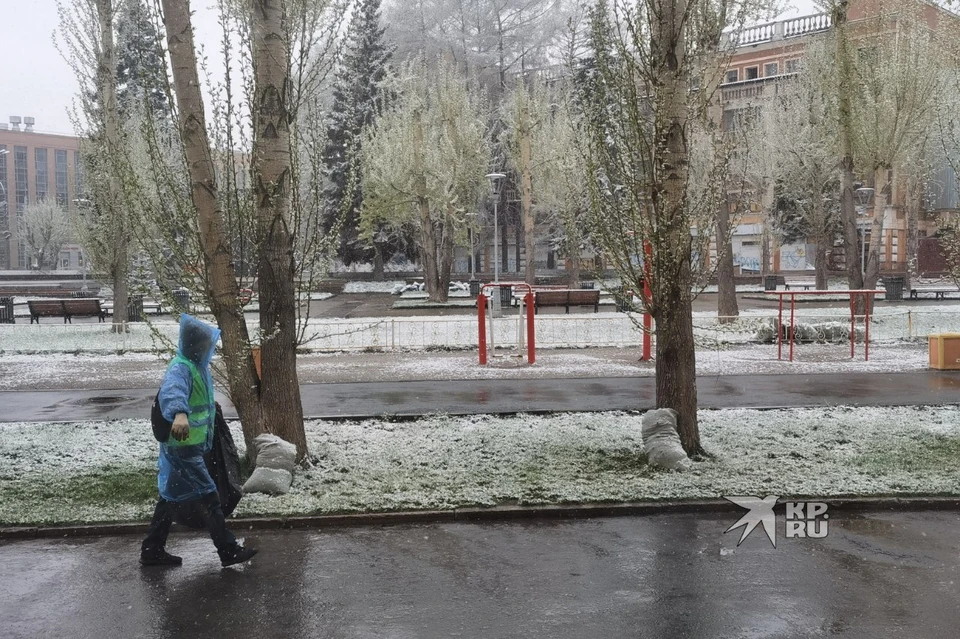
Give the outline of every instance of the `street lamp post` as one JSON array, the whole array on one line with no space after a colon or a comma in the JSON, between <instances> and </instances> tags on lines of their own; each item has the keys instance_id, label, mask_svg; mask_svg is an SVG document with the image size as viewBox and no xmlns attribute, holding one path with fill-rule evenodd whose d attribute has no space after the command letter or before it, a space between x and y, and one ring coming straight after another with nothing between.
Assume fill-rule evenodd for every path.
<instances>
[{"instance_id":1,"label":"street lamp post","mask_svg":"<svg viewBox=\"0 0 960 639\"><path fill-rule=\"evenodd\" d=\"M501 173L491 173L485 176L490 181L494 204L494 227L495 231L494 240L494 283L499 282L499 239L498 216L498 204L502 182L506 176Z\"/></svg>"},{"instance_id":2,"label":"street lamp post","mask_svg":"<svg viewBox=\"0 0 960 639\"><path fill-rule=\"evenodd\" d=\"M79 252L79 258L81 262L82 272L82 284L81 291L88 292L87 279L87 261L85 257L82 245L78 244ZM84 214L81 210L81 205L89 204L90 200L84 198L74 199L74 203L77 204L77 214L83 216Z\"/></svg>"}]
</instances>

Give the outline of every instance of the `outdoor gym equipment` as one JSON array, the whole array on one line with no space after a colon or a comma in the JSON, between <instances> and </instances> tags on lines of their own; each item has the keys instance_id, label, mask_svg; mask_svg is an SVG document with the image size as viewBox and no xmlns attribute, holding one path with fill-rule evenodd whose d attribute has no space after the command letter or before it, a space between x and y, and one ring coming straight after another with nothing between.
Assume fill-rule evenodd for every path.
<instances>
[{"instance_id":1,"label":"outdoor gym equipment","mask_svg":"<svg viewBox=\"0 0 960 639\"><path fill-rule=\"evenodd\" d=\"M477 297L479 361L479 365L488 365L488 347L490 357L511 357L522 358L524 345L526 345L527 363L531 365L535 363L535 331L534 324L535 318L534 297L533 288L525 282L500 282L483 284ZM485 293L486 289L515 288L526 288L526 293L521 300L522 306L518 309L517 324L517 350L509 354L501 355L495 355L495 336L492 297ZM500 291L496 290L496 298L500 299ZM489 321L489 340L486 332ZM526 331L524 331L524 315L526 319Z\"/></svg>"}]
</instances>

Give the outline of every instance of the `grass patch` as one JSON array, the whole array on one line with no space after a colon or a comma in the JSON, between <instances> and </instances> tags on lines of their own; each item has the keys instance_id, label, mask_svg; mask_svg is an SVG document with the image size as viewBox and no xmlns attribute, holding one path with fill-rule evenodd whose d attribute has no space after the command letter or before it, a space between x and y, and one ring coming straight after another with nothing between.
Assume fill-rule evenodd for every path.
<instances>
[{"instance_id":1,"label":"grass patch","mask_svg":"<svg viewBox=\"0 0 960 639\"><path fill-rule=\"evenodd\" d=\"M904 442L895 449L884 448L875 450L860 456L855 462L865 470L881 474L896 470L907 472L920 472L935 471L947 468L955 468L960 458L960 438L939 434L918 434L917 440Z\"/></svg>"}]
</instances>

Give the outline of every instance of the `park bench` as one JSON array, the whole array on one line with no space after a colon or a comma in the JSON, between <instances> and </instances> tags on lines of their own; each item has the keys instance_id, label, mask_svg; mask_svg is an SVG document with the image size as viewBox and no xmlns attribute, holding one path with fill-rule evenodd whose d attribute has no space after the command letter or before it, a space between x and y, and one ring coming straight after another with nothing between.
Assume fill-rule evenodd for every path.
<instances>
[{"instance_id":1,"label":"park bench","mask_svg":"<svg viewBox=\"0 0 960 639\"><path fill-rule=\"evenodd\" d=\"M935 299L946 299L946 295L955 293L960 294L960 288L953 286L931 287L923 287L912 286L910 293L910 299L919 299L919 293L932 293L935 295Z\"/></svg>"},{"instance_id":2,"label":"park bench","mask_svg":"<svg viewBox=\"0 0 960 639\"><path fill-rule=\"evenodd\" d=\"M795 278L788 280L784 279L784 286L786 290L797 289L809 290L815 287L815 280L806 278Z\"/></svg>"},{"instance_id":3,"label":"park bench","mask_svg":"<svg viewBox=\"0 0 960 639\"><path fill-rule=\"evenodd\" d=\"M535 312L539 312L541 307L564 307L568 315L572 306L593 306L595 314L599 309L600 289L563 289L561 290L539 290L535 292Z\"/></svg>"},{"instance_id":4,"label":"park bench","mask_svg":"<svg viewBox=\"0 0 960 639\"><path fill-rule=\"evenodd\" d=\"M50 299L36 300L28 300L28 304L31 324L35 322L39 324L40 317L64 317L64 323L72 323L72 317L97 317L100 323L106 320L106 312L101 306L99 299L85 298L65 299L54 300Z\"/></svg>"}]
</instances>

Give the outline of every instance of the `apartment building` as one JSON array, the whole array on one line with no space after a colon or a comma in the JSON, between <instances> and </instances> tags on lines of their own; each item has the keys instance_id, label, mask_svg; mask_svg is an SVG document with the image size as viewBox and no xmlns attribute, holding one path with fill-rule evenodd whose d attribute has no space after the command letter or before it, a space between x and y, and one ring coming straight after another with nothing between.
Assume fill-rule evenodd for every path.
<instances>
[{"instance_id":1,"label":"apartment building","mask_svg":"<svg viewBox=\"0 0 960 639\"><path fill-rule=\"evenodd\" d=\"M27 270L34 267L18 231L23 212L28 205L41 201L56 201L70 216L75 214L82 184L78 137L40 132L35 129L35 119L30 117L11 116L8 123L0 123L0 270ZM83 255L78 244L67 244L62 248L57 269L77 270L83 268Z\"/></svg>"},{"instance_id":2,"label":"apartment building","mask_svg":"<svg viewBox=\"0 0 960 639\"><path fill-rule=\"evenodd\" d=\"M833 27L830 14L820 13L749 27L742 32L722 82L721 89L725 125L729 125L741 109L762 107L765 101L775 96L779 86L800 70L806 46L818 38L823 38ZM768 232L766 212L772 207L773 193L749 193L749 209L734 230L733 245L734 261L746 271L805 270L813 266L816 246L805 242L779 246ZM861 243L870 241L870 228L874 215L884 215L880 260L882 273L906 270L906 222L904 195L898 184L895 166L886 176L863 175L864 194L873 188L873 195L864 197L861 220ZM919 237L933 236L937 227L937 211L957 209L958 204L956 176L950 166L944 164L936 173L919 219ZM876 33L878 10L886 12L896 8L873 0L853 1L847 15L853 33ZM931 29L941 28L948 23L956 28L959 18L933 5L924 6L924 17ZM842 245L828 247L828 261L832 269L841 270L846 259ZM895 25L896 17L895 12L885 23L889 30Z\"/></svg>"}]
</instances>

